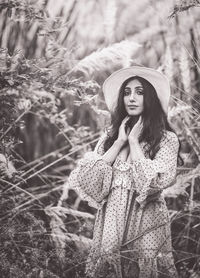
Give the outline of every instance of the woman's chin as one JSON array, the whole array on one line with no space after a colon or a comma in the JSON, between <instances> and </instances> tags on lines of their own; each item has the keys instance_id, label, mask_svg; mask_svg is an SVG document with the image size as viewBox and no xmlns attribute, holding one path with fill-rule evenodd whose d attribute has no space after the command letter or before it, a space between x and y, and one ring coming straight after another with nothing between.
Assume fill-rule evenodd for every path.
<instances>
[{"instance_id":1,"label":"woman's chin","mask_svg":"<svg viewBox=\"0 0 200 278\"><path fill-rule=\"evenodd\" d=\"M128 116L139 116L142 114L140 112L134 111L129 111L127 112Z\"/></svg>"}]
</instances>

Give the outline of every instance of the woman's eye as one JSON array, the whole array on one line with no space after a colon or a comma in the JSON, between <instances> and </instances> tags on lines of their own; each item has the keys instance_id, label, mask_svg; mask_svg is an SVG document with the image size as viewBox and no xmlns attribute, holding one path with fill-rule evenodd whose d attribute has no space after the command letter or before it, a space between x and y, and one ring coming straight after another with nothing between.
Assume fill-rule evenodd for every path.
<instances>
[{"instance_id":1,"label":"woman's eye","mask_svg":"<svg viewBox=\"0 0 200 278\"><path fill-rule=\"evenodd\" d=\"M132 92L128 89L125 89L124 92L124 96L126 96L130 94Z\"/></svg>"},{"instance_id":2,"label":"woman's eye","mask_svg":"<svg viewBox=\"0 0 200 278\"><path fill-rule=\"evenodd\" d=\"M143 95L143 90L138 90L137 93L139 95Z\"/></svg>"}]
</instances>

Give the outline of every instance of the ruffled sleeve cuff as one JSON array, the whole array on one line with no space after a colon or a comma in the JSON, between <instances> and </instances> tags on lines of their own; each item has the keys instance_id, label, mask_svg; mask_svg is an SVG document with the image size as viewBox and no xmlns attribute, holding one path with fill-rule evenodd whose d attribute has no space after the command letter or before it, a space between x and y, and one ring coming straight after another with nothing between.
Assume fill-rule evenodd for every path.
<instances>
[{"instance_id":1,"label":"ruffled sleeve cuff","mask_svg":"<svg viewBox=\"0 0 200 278\"><path fill-rule=\"evenodd\" d=\"M71 172L68 178L68 182L69 186L75 189L80 195L83 200L88 201L89 205L98 209L102 207L103 204L107 201L107 197L111 186L112 176L112 168L111 163L107 162L102 159L104 152L104 143L108 135L105 132L100 138L94 150L86 153L83 158L79 160L77 165L75 169Z\"/></svg>"},{"instance_id":2,"label":"ruffled sleeve cuff","mask_svg":"<svg viewBox=\"0 0 200 278\"><path fill-rule=\"evenodd\" d=\"M139 194L137 200L141 205L145 204L149 200L153 199L160 195L163 189L171 185L175 179L177 162L177 158L179 143L176 135L171 132L168 132L166 137L162 140L159 151L156 154L154 159L144 158L132 161L131 165L134 170L134 177L136 184L137 190Z\"/></svg>"},{"instance_id":3,"label":"ruffled sleeve cuff","mask_svg":"<svg viewBox=\"0 0 200 278\"><path fill-rule=\"evenodd\" d=\"M112 169L111 165L102 159L102 156L97 154L93 152L89 152L85 154L84 158L80 159L76 168L71 172L67 183L78 192L83 200L87 201L89 205L98 209L102 207L103 203L105 203L110 190L112 179Z\"/></svg>"},{"instance_id":4,"label":"ruffled sleeve cuff","mask_svg":"<svg viewBox=\"0 0 200 278\"><path fill-rule=\"evenodd\" d=\"M98 203L103 201L108 195L110 190L112 179L112 169L111 165L103 160L101 156L93 152L90 152L85 155L84 159L81 160L79 164L79 172L77 176L78 184L79 184L79 188Z\"/></svg>"},{"instance_id":5,"label":"ruffled sleeve cuff","mask_svg":"<svg viewBox=\"0 0 200 278\"><path fill-rule=\"evenodd\" d=\"M68 178L67 182L67 186L68 186L74 189L78 194L81 198L83 200L88 202L88 205L97 209L100 209L102 206L102 204L97 202L97 201L85 192L80 185L78 181L78 176L80 172L80 168L78 166L77 168L73 170Z\"/></svg>"}]
</instances>

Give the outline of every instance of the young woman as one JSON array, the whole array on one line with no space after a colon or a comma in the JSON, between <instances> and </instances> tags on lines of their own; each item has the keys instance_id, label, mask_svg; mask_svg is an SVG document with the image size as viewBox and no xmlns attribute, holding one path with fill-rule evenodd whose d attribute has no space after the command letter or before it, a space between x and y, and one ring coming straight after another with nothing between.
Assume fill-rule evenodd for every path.
<instances>
[{"instance_id":1,"label":"young woman","mask_svg":"<svg viewBox=\"0 0 200 278\"><path fill-rule=\"evenodd\" d=\"M80 162L77 168L70 175L69 182L79 189L83 196L90 204L98 209L93 234L93 242L87 262L86 274L90 277L150 278L178 277L173 260L170 230L170 221L165 201L161 193L163 189L169 186L175 178L180 146L178 138L170 126L167 119L167 113L170 94L170 87L167 78L159 72L149 68L135 66L130 68L125 68L115 72L104 82L103 89L105 101L111 113L111 127L103 134L93 152L88 152Z\"/></svg>"}]
</instances>

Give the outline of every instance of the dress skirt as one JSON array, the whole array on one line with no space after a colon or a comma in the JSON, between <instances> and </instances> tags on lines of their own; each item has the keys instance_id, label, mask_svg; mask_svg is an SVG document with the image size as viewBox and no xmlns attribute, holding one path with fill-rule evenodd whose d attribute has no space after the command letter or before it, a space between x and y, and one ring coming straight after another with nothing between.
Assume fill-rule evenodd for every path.
<instances>
[{"instance_id":1,"label":"dress skirt","mask_svg":"<svg viewBox=\"0 0 200 278\"><path fill-rule=\"evenodd\" d=\"M101 210L97 213L93 237L93 245L88 260L86 272L89 277L144 278L163 278L178 277L174 264L172 252L170 226L168 213L165 202L161 197L155 201L150 201L145 207L145 209L141 209L136 200L137 195L133 192L125 188L115 187L109 196L108 201Z\"/></svg>"}]
</instances>

